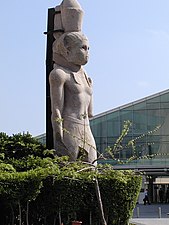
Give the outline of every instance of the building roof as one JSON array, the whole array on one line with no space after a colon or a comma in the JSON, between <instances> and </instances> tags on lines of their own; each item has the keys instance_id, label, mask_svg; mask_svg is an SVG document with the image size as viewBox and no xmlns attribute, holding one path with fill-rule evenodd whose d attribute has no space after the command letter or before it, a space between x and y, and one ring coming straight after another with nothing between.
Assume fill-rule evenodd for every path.
<instances>
[{"instance_id":1,"label":"building roof","mask_svg":"<svg viewBox=\"0 0 169 225\"><path fill-rule=\"evenodd\" d=\"M122 109L124 109L131 106L138 104L156 97L158 97L167 93L169 93L169 89L162 91L152 95L148 96L132 102L130 103L128 103L119 107L117 107L113 109L106 111L102 113L100 113L92 117L91 120L101 117L114 112L118 111Z\"/></svg>"}]
</instances>

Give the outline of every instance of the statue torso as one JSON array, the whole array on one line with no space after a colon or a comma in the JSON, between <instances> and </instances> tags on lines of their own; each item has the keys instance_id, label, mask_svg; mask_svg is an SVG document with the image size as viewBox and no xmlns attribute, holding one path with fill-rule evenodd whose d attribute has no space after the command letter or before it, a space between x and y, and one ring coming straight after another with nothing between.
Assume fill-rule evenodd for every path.
<instances>
[{"instance_id":1,"label":"statue torso","mask_svg":"<svg viewBox=\"0 0 169 225\"><path fill-rule=\"evenodd\" d=\"M64 108L62 113L62 117L71 116L74 118L81 119L82 115L87 115L88 113L88 108L91 100L92 92L92 86L90 78L89 79L83 69L81 69L77 72L72 72L65 68L60 67L62 66L55 65L55 70L57 71L57 69L62 69L64 72L64 76L63 80L64 84L63 83L64 99ZM56 71L56 76L63 76L63 72L62 74L57 73Z\"/></svg>"}]
</instances>

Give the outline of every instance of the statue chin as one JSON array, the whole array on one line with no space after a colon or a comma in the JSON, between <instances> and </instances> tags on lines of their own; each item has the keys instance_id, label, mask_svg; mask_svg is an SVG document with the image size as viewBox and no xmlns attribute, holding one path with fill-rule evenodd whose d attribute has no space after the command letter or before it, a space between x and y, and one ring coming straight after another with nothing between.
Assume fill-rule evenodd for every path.
<instances>
[{"instance_id":1,"label":"statue chin","mask_svg":"<svg viewBox=\"0 0 169 225\"><path fill-rule=\"evenodd\" d=\"M86 57L84 61L84 63L83 61L81 65L84 65L88 63L88 61L89 57Z\"/></svg>"},{"instance_id":2,"label":"statue chin","mask_svg":"<svg viewBox=\"0 0 169 225\"><path fill-rule=\"evenodd\" d=\"M72 59L66 61L69 61L67 62L74 64L75 65L82 66L88 63L88 58L86 58L82 60L76 59L78 60L70 60Z\"/></svg>"}]
</instances>

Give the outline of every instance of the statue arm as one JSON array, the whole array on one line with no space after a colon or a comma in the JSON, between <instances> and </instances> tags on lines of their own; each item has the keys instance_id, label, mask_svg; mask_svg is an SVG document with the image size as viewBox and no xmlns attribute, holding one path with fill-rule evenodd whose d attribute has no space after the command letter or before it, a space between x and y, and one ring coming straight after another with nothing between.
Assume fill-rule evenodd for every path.
<instances>
[{"instance_id":1,"label":"statue arm","mask_svg":"<svg viewBox=\"0 0 169 225\"><path fill-rule=\"evenodd\" d=\"M88 109L88 116L89 118L93 117L93 97L91 95L91 98Z\"/></svg>"},{"instance_id":2,"label":"statue arm","mask_svg":"<svg viewBox=\"0 0 169 225\"><path fill-rule=\"evenodd\" d=\"M88 108L88 116L89 118L93 117L93 93L91 96L90 102ZM88 83L89 81L91 88L93 86L93 82L91 78L89 76L88 78Z\"/></svg>"},{"instance_id":3,"label":"statue arm","mask_svg":"<svg viewBox=\"0 0 169 225\"><path fill-rule=\"evenodd\" d=\"M64 105L64 77L62 73L64 73L61 71L53 70L50 74L49 78L50 88L51 107L52 114L51 118L52 122L53 130L54 135L57 140L63 141L63 137L62 118L62 113Z\"/></svg>"}]
</instances>

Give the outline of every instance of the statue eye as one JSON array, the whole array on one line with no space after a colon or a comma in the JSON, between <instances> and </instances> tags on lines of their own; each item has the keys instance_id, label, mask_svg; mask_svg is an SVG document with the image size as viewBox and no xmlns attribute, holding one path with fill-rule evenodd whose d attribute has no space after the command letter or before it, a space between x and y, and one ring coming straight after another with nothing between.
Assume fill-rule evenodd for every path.
<instances>
[{"instance_id":1,"label":"statue eye","mask_svg":"<svg viewBox=\"0 0 169 225\"><path fill-rule=\"evenodd\" d=\"M89 47L85 45L84 46L83 44L82 49L87 50L89 50Z\"/></svg>"}]
</instances>

